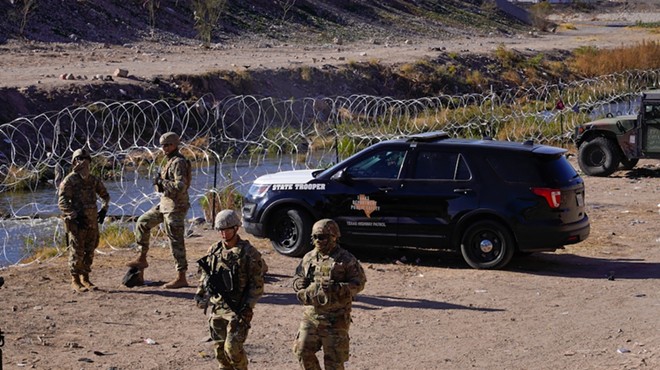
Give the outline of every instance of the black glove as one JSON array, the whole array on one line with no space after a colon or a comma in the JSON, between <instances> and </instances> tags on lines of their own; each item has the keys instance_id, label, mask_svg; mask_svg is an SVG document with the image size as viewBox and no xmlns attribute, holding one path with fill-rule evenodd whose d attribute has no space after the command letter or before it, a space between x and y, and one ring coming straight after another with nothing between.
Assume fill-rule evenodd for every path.
<instances>
[{"instance_id":1,"label":"black glove","mask_svg":"<svg viewBox=\"0 0 660 370\"><path fill-rule=\"evenodd\" d=\"M107 210L106 208L102 208L98 213L97 221L99 224L103 224L105 218L107 214Z\"/></svg>"},{"instance_id":2,"label":"black glove","mask_svg":"<svg viewBox=\"0 0 660 370\"><path fill-rule=\"evenodd\" d=\"M160 175L160 173L159 173L154 177L153 182L153 184L157 192L163 192L163 188L162 179Z\"/></svg>"}]
</instances>

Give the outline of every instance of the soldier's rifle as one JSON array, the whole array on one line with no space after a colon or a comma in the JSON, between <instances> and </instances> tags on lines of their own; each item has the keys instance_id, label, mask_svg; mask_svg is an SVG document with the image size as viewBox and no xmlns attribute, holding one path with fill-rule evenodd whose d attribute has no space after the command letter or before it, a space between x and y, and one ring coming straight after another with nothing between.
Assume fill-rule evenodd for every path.
<instances>
[{"instance_id":1,"label":"soldier's rifle","mask_svg":"<svg viewBox=\"0 0 660 370\"><path fill-rule=\"evenodd\" d=\"M157 192L162 193L164 192L164 190L162 182L163 180L161 176L160 172L157 172L156 176L154 177L153 182L154 187Z\"/></svg>"},{"instance_id":2,"label":"soldier's rifle","mask_svg":"<svg viewBox=\"0 0 660 370\"><path fill-rule=\"evenodd\" d=\"M220 296L233 312L237 315L239 319L245 322L249 327L250 325L248 320L244 317L243 310L245 309L243 302L237 302L230 298L230 290L225 286L227 285L224 280L221 273L213 271L209 262L210 254L199 259L197 262L200 267L206 276L203 282L204 287L208 294L212 296L216 295Z\"/></svg>"}]
</instances>

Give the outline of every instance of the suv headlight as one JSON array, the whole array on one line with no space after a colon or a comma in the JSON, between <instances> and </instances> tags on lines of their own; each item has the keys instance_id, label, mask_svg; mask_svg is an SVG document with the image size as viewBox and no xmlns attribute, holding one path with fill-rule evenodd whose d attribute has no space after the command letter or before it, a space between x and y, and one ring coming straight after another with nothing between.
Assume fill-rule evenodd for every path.
<instances>
[{"instance_id":1,"label":"suv headlight","mask_svg":"<svg viewBox=\"0 0 660 370\"><path fill-rule=\"evenodd\" d=\"M271 185L257 184L252 184L249 189L248 194L255 198L261 197L266 193L270 186Z\"/></svg>"}]
</instances>

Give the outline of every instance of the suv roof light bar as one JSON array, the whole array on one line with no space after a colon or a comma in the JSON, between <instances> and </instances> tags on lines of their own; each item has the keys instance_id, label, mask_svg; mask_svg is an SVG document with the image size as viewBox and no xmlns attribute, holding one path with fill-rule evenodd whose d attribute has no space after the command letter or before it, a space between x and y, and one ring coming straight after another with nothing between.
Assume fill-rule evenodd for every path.
<instances>
[{"instance_id":1,"label":"suv roof light bar","mask_svg":"<svg viewBox=\"0 0 660 370\"><path fill-rule=\"evenodd\" d=\"M431 131L433 132L428 132L412 135L407 138L406 142L428 142L440 140L445 139L449 139L450 135L443 131Z\"/></svg>"}]
</instances>

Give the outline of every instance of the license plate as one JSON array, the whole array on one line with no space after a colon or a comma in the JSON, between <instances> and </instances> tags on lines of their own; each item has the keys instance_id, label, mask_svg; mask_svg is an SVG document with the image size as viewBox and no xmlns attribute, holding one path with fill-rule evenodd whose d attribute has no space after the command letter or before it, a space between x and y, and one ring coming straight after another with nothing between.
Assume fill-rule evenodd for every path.
<instances>
[{"instance_id":1,"label":"license plate","mask_svg":"<svg viewBox=\"0 0 660 370\"><path fill-rule=\"evenodd\" d=\"M584 206L584 193L576 193L576 195L577 205L581 207Z\"/></svg>"}]
</instances>

